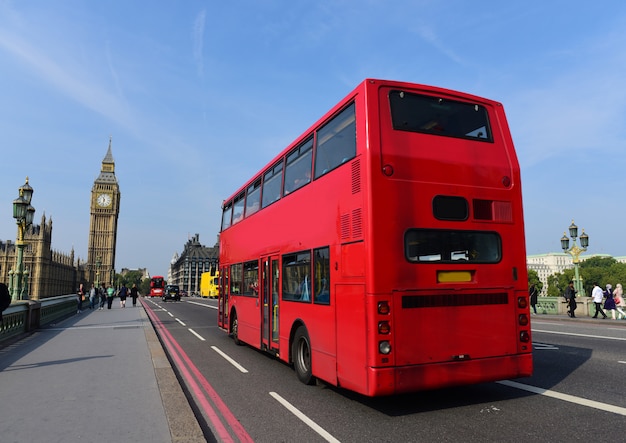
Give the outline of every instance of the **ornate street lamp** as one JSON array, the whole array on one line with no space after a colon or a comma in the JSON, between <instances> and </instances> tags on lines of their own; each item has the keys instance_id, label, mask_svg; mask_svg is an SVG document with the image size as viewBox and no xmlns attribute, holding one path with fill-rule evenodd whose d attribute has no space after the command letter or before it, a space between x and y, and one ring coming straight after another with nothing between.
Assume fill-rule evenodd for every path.
<instances>
[{"instance_id":1,"label":"ornate street lamp","mask_svg":"<svg viewBox=\"0 0 626 443\"><path fill-rule=\"evenodd\" d=\"M586 251L589 244L589 237L583 230L579 239L581 247L576 244L576 239L578 236L578 228L572 219L572 223L569 227L569 233L573 243L571 249L569 246L570 241L566 234L561 238L561 246L564 252L568 253L572 258L575 270L574 287L577 292L578 296L585 296L582 281L579 275L579 261L580 254Z\"/></svg>"},{"instance_id":2,"label":"ornate street lamp","mask_svg":"<svg viewBox=\"0 0 626 443\"><path fill-rule=\"evenodd\" d=\"M35 208L30 205L33 193L33 189L28 182L29 180L27 176L25 184L18 189L19 195L17 199L13 201L13 218L15 218L18 228L18 233L16 245L17 249L16 263L15 270L10 271L10 290L13 300L24 300L28 299L28 271L24 270L23 257L23 251L25 244L24 238L26 230L32 225L34 217Z\"/></svg>"},{"instance_id":3,"label":"ornate street lamp","mask_svg":"<svg viewBox=\"0 0 626 443\"><path fill-rule=\"evenodd\" d=\"M99 277L100 267L102 263L101 261L101 257L97 255L95 264L96 268L95 281L95 286L98 291L99 285L100 287Z\"/></svg>"}]
</instances>

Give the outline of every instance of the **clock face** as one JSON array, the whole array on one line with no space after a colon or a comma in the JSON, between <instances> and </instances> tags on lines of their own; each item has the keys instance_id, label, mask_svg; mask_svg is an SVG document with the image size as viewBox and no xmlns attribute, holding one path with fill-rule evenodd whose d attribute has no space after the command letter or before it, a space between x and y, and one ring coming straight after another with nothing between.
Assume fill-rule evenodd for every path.
<instances>
[{"instance_id":1,"label":"clock face","mask_svg":"<svg viewBox=\"0 0 626 443\"><path fill-rule=\"evenodd\" d=\"M112 199L110 195L108 194L99 194L97 198L97 204L102 207L106 207L110 206Z\"/></svg>"}]
</instances>

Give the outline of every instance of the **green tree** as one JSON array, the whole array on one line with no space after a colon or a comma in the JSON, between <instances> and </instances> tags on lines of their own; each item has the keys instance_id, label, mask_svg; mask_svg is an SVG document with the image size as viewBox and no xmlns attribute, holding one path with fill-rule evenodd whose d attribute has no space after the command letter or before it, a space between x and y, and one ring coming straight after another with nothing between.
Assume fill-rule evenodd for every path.
<instances>
[{"instance_id":1,"label":"green tree","mask_svg":"<svg viewBox=\"0 0 626 443\"><path fill-rule=\"evenodd\" d=\"M140 294L145 296L145 295L149 294L150 290L150 279L148 278L142 280L139 286L139 290Z\"/></svg>"},{"instance_id":2,"label":"green tree","mask_svg":"<svg viewBox=\"0 0 626 443\"><path fill-rule=\"evenodd\" d=\"M578 296L590 296L593 286L597 282L603 289L608 282L614 286L618 283L622 283L626 282L626 264L617 262L613 257L592 257L580 263L579 270L579 274L583 281L583 286L585 293ZM569 281L574 279L575 269L567 269L562 273L556 273L548 277L548 288L547 292L548 296L561 296Z\"/></svg>"},{"instance_id":3,"label":"green tree","mask_svg":"<svg viewBox=\"0 0 626 443\"><path fill-rule=\"evenodd\" d=\"M531 269L532 270L528 270L528 285L529 289L534 283L536 289L537 289L538 293L540 293L543 287L543 283L540 280L537 272L536 271Z\"/></svg>"},{"instance_id":4,"label":"green tree","mask_svg":"<svg viewBox=\"0 0 626 443\"><path fill-rule=\"evenodd\" d=\"M613 257L592 257L580 263L580 274L583 279L585 294L589 296L591 293L594 283L598 283L603 288L606 283L612 282L613 277L612 275L615 269L616 265L620 265Z\"/></svg>"},{"instance_id":5,"label":"green tree","mask_svg":"<svg viewBox=\"0 0 626 443\"><path fill-rule=\"evenodd\" d=\"M133 284L137 284L138 289L141 285L143 274L141 271L133 270L132 271L128 271L122 278L122 282L128 287L132 287Z\"/></svg>"}]
</instances>

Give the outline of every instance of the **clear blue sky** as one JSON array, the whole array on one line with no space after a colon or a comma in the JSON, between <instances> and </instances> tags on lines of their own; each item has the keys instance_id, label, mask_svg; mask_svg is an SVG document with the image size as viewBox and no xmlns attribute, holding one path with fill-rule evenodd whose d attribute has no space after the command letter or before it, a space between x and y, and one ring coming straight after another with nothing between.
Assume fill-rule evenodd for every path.
<instances>
[{"instance_id":1,"label":"clear blue sky","mask_svg":"<svg viewBox=\"0 0 626 443\"><path fill-rule=\"evenodd\" d=\"M220 202L364 79L370 77L431 84L491 98L504 104L522 167L528 254L560 251L559 240L572 219L591 236L589 252L626 256L624 195L626 130L626 3L619 1L586 2L566 0L535 2L407 0L215 1L158 1L0 0L0 139L3 164L0 185L0 239L14 241L17 233L10 206L27 174L35 190L33 201L38 223L44 213L53 220L53 249L87 258L90 192L111 138L121 196L116 267L147 267L151 274L165 274L174 252L181 252L189 236L199 232L202 244L214 245L219 228Z\"/></svg>"}]
</instances>

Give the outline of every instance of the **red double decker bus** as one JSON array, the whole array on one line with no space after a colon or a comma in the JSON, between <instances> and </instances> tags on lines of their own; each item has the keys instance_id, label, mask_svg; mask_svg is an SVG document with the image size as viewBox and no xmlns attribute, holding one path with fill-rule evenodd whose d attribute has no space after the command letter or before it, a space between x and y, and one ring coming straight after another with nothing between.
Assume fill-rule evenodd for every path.
<instances>
[{"instance_id":1,"label":"red double decker bus","mask_svg":"<svg viewBox=\"0 0 626 443\"><path fill-rule=\"evenodd\" d=\"M150 280L150 290L149 297L162 297L164 293L165 281L163 276L153 276Z\"/></svg>"},{"instance_id":2,"label":"red double decker bus","mask_svg":"<svg viewBox=\"0 0 626 443\"><path fill-rule=\"evenodd\" d=\"M527 290L526 255L519 164L501 103L450 90L415 84L367 79L224 202L220 240L220 290L218 322L239 342L264 350L293 365L300 381L310 384L316 379L370 396L376 396L532 375L532 351Z\"/></svg>"}]
</instances>

